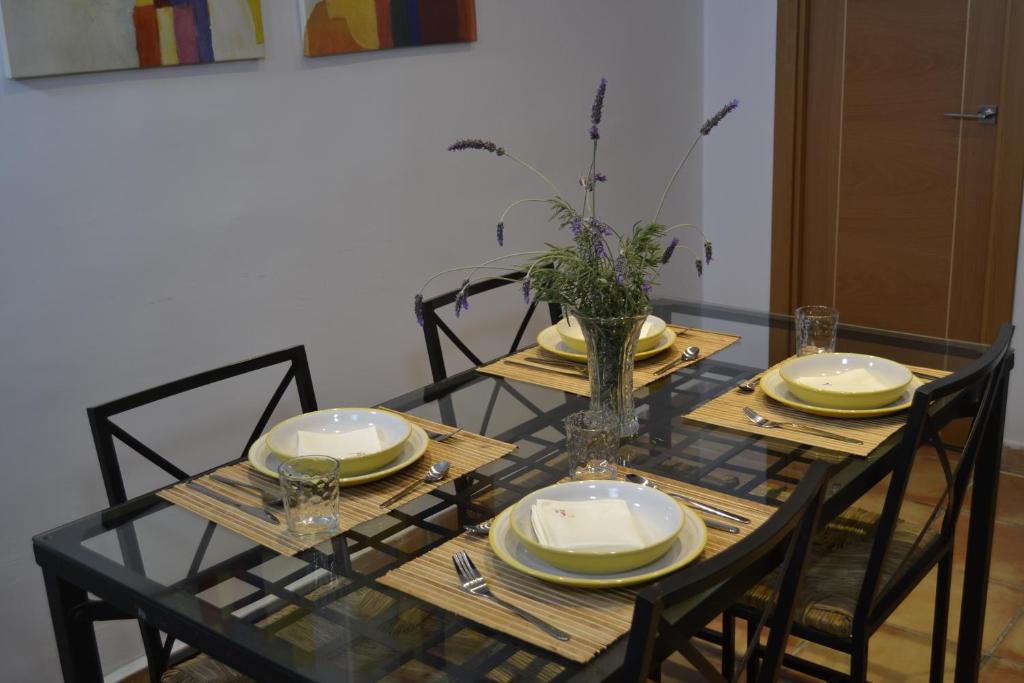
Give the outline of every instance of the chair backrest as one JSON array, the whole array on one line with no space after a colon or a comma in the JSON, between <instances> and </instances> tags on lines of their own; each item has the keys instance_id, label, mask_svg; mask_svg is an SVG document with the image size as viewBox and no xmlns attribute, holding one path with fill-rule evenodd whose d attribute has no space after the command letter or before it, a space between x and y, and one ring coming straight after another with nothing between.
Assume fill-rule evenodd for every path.
<instances>
[{"instance_id":1,"label":"chair backrest","mask_svg":"<svg viewBox=\"0 0 1024 683\"><path fill-rule=\"evenodd\" d=\"M1005 418L1005 395L1013 357L1010 348L1014 326L1005 323L1000 329L996 339L986 352L967 367L941 379L927 382L915 392L880 517L873 531L874 536L854 616L855 623L868 623L878 604L890 605L901 590L900 581L933 544L952 542L970 478L978 458L997 456L991 450L1001 448L1002 425ZM945 476L945 489L932 506L926 522L922 524L913 540L905 539L897 546L893 542L907 486L919 451L929 447L934 449ZM951 465L947 449L938 428L951 419L965 419L970 421L968 435L955 465ZM1000 432L994 444L989 437L993 428ZM941 524L934 524L941 514ZM973 495L985 495L980 490Z\"/></svg>"},{"instance_id":2,"label":"chair backrest","mask_svg":"<svg viewBox=\"0 0 1024 683\"><path fill-rule=\"evenodd\" d=\"M449 304L454 304L462 289L456 289L422 301L423 330L433 381L438 382L447 377L444 355L439 332L442 332L466 358L479 367L483 362L452 330L437 314L438 309ZM470 285L465 292L471 297L501 287L521 282L525 275L525 271L518 271L504 276L480 280ZM531 301L510 346L509 354L517 349L537 307L537 301ZM556 323L562 316L558 305L550 304L548 306L552 323Z\"/></svg>"},{"instance_id":3,"label":"chair backrest","mask_svg":"<svg viewBox=\"0 0 1024 683\"><path fill-rule=\"evenodd\" d=\"M757 681L774 681L781 664L792 621L794 604L816 525L829 466L820 461L813 464L786 502L753 533L715 556L679 571L642 589L637 595L624 665L619 680L646 681L652 666L657 666L673 650L680 652L709 680L726 680L689 641L694 635L760 579L779 566L778 579L770 603L776 606L764 612L750 642L758 642L762 628L771 630ZM747 654L737 667L738 676L744 673L747 659L757 648L748 648Z\"/></svg>"},{"instance_id":4,"label":"chair backrest","mask_svg":"<svg viewBox=\"0 0 1024 683\"><path fill-rule=\"evenodd\" d=\"M290 383L294 380L303 413L316 410L316 400L304 346L296 346L174 381L87 409L88 416L106 492L110 505L120 504L128 500L115 444L116 439L177 480L188 479L188 474L111 420L116 415L183 393L259 370L281 364L288 364L286 371L242 449L241 457L245 457L249 448L262 433Z\"/></svg>"}]
</instances>

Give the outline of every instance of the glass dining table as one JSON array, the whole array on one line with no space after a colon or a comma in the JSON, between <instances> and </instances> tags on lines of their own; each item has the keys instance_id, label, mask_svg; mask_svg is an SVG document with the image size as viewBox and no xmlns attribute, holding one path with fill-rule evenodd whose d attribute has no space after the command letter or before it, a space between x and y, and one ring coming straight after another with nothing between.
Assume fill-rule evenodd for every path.
<instances>
[{"instance_id":1,"label":"glass dining table","mask_svg":"<svg viewBox=\"0 0 1024 683\"><path fill-rule=\"evenodd\" d=\"M260 681L450 680L605 680L622 664L625 637L585 664L574 662L379 583L379 577L465 532L462 526L490 519L528 492L566 477L564 418L587 406L587 399L566 392L469 370L387 401L381 405L517 445L516 451L433 489L426 487L401 505L293 557L283 556L149 493L120 506L92 514L33 538L35 555L43 572L65 681L93 681L102 679L92 616L118 614L138 618ZM660 478L683 481L776 506L815 460L828 461L831 471L822 519L833 519L886 476L899 454L899 432L864 458L685 420L680 417L791 354L793 318L695 302L659 300L654 313L673 323L739 335L739 342L636 392L640 434L623 448L623 461ZM840 325L838 350L871 352L914 365L953 370L966 366L986 349L979 344ZM958 641L958 673L977 673L994 508L975 497L972 502L967 574L975 580L965 586ZM981 458L974 477L997 477L999 457Z\"/></svg>"}]
</instances>

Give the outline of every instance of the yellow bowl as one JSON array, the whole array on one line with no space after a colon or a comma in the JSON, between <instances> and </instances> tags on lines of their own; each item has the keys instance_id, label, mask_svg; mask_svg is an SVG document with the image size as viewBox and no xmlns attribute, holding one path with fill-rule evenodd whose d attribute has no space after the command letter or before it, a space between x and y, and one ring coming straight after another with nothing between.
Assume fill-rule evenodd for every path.
<instances>
[{"instance_id":1,"label":"yellow bowl","mask_svg":"<svg viewBox=\"0 0 1024 683\"><path fill-rule=\"evenodd\" d=\"M840 409L871 409L890 404L901 396L914 376L904 365L876 356L850 353L824 353L794 358L780 367L779 373L791 393L798 398L816 406Z\"/></svg>"},{"instance_id":2,"label":"yellow bowl","mask_svg":"<svg viewBox=\"0 0 1024 683\"><path fill-rule=\"evenodd\" d=\"M586 353L587 349L585 340L580 326L573 315L560 320L556 325L556 329L563 342L571 349L580 353ZM660 340L667 327L664 320L650 314L643 324L638 342L636 352L642 352L654 348Z\"/></svg>"},{"instance_id":3,"label":"yellow bowl","mask_svg":"<svg viewBox=\"0 0 1024 683\"><path fill-rule=\"evenodd\" d=\"M298 447L298 431L319 432L325 434L340 434L360 428L375 427L382 447L378 451L338 458L340 477L345 478L364 474L380 469L398 457L411 433L411 425L400 416L390 411L365 408L337 408L302 414L285 420L269 431L266 440L267 446L280 460L285 461L299 456Z\"/></svg>"},{"instance_id":4,"label":"yellow bowl","mask_svg":"<svg viewBox=\"0 0 1024 683\"><path fill-rule=\"evenodd\" d=\"M586 574L608 574L627 571L652 563L666 553L681 531L684 521L684 514L677 502L662 492L650 487L625 482L605 481L576 481L557 484L528 494L515 505L510 514L510 526L527 550L541 560L561 569ZM531 522L531 507L539 499L573 501L620 499L628 503L637 523L647 535L643 547L600 551L564 549L543 545L536 539Z\"/></svg>"}]
</instances>

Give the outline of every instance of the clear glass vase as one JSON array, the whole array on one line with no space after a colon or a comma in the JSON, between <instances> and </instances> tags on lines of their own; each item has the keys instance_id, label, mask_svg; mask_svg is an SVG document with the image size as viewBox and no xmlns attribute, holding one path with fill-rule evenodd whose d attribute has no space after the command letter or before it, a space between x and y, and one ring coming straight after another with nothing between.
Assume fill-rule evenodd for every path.
<instances>
[{"instance_id":1,"label":"clear glass vase","mask_svg":"<svg viewBox=\"0 0 1024 683\"><path fill-rule=\"evenodd\" d=\"M634 414L633 385L633 373L635 353L642 326L647 317L646 313L640 315L614 318L596 318L574 313L574 317L579 323L587 346L588 370L590 381L590 410L609 412L619 417L622 438L634 437L639 431L638 421Z\"/></svg>"}]
</instances>

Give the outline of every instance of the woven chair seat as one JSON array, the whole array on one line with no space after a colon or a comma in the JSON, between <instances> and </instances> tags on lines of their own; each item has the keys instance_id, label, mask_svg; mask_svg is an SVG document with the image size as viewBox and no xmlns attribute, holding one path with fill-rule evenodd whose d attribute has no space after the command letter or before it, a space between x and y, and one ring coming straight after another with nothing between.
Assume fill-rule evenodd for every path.
<instances>
[{"instance_id":1,"label":"woven chair seat","mask_svg":"<svg viewBox=\"0 0 1024 683\"><path fill-rule=\"evenodd\" d=\"M252 679L236 671L205 654L200 653L166 670L161 678L161 683L250 683Z\"/></svg>"},{"instance_id":2,"label":"woven chair seat","mask_svg":"<svg viewBox=\"0 0 1024 683\"><path fill-rule=\"evenodd\" d=\"M868 510L854 507L846 511L823 529L814 541L796 603L794 622L842 638L849 638L853 632L853 617L871 551L879 515ZM914 550L914 542L921 530L900 520L895 528L889 550L882 568L880 586L884 588L912 549L917 555L937 537L937 533L929 531ZM742 598L742 603L760 611L765 609L773 590L775 575L769 575Z\"/></svg>"}]
</instances>

